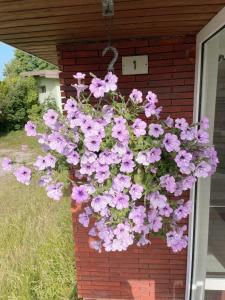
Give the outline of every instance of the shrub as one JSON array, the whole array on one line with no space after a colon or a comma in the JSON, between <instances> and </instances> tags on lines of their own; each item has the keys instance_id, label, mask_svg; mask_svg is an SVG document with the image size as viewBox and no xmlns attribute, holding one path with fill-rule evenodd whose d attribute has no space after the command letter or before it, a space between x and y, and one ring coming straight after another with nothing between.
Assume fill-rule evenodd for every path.
<instances>
[{"instance_id":1,"label":"shrub","mask_svg":"<svg viewBox=\"0 0 225 300\"><path fill-rule=\"evenodd\" d=\"M1 132L5 131L16 130L23 128L28 119L29 111L35 108L37 111L39 106L38 101L38 92L35 79L30 77L28 78L23 78L18 76L6 78L0 85L0 112L1 110L0 119L0 130Z\"/></svg>"}]
</instances>

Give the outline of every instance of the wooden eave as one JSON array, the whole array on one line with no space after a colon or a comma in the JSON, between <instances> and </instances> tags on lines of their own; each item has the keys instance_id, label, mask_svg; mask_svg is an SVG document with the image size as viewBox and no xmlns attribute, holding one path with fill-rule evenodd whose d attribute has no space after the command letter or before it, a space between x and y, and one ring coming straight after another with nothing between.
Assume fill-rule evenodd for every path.
<instances>
[{"instance_id":1,"label":"wooden eave","mask_svg":"<svg viewBox=\"0 0 225 300\"><path fill-rule=\"evenodd\" d=\"M105 40L107 36L107 19L102 16L102 5L100 0L4 0L0 0L0 40L15 47L42 58L57 65L57 60L56 45L64 43L95 41ZM114 0L115 8L115 14L112 21L112 39L132 38L142 38L154 36L171 35L196 34L220 10L225 6L225 0Z\"/></svg>"}]
</instances>

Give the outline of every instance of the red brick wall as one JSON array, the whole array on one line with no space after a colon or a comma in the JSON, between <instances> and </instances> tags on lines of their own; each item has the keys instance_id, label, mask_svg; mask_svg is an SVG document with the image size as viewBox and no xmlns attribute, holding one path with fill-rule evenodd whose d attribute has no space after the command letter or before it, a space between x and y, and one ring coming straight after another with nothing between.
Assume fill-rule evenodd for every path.
<instances>
[{"instance_id":1,"label":"red brick wall","mask_svg":"<svg viewBox=\"0 0 225 300\"><path fill-rule=\"evenodd\" d=\"M72 207L75 248L78 292L80 297L87 299L121 299L150 300L184 300L186 272L186 251L174 255L159 238L152 241L152 245L140 248L134 247L123 253L97 253L88 248L88 239L87 230L77 223L77 207ZM158 94L165 115L169 114L173 117L179 117L184 116L191 121L193 108L195 36L180 36L178 37L165 37L135 40L125 40L112 43L119 50L119 58L115 66L115 72L119 77L119 88L122 93L127 94L134 88L140 89L144 92L151 90ZM105 76L110 57L102 57L101 52L107 43L86 43L71 45L58 45L59 65L62 71L60 76L61 82L62 96L66 98L74 94L74 90L69 85L74 82L72 75L77 71L92 72L99 76ZM132 55L149 55L149 75L121 76L121 57Z\"/></svg>"}]
</instances>

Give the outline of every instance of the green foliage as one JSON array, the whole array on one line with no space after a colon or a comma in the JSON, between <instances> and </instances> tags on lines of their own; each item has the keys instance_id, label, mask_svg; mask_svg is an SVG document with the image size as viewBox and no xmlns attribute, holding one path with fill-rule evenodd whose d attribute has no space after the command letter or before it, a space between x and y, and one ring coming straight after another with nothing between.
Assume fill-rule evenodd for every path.
<instances>
[{"instance_id":1,"label":"green foliage","mask_svg":"<svg viewBox=\"0 0 225 300\"><path fill-rule=\"evenodd\" d=\"M118 210L115 208L111 208L110 210L111 216L111 220L110 225L115 225L115 228L117 224L123 223L124 219L127 218L127 217L129 213L129 208L121 209L123 210Z\"/></svg>"},{"instance_id":2,"label":"green foliage","mask_svg":"<svg viewBox=\"0 0 225 300\"><path fill-rule=\"evenodd\" d=\"M5 77L9 77L16 76L23 72L38 70L42 70L46 69L50 70L52 69L56 69L56 66L53 65L43 60L20 50L16 50L15 52L15 56L11 62L5 66L4 73Z\"/></svg>"},{"instance_id":3,"label":"green foliage","mask_svg":"<svg viewBox=\"0 0 225 300\"><path fill-rule=\"evenodd\" d=\"M31 78L24 78L17 76L15 77L9 77L4 80L0 85L0 112L1 110L0 119L0 132L13 130L17 130L23 127L28 120L29 110L31 110L33 106L37 108L38 104L38 93L35 79Z\"/></svg>"},{"instance_id":4,"label":"green foliage","mask_svg":"<svg viewBox=\"0 0 225 300\"><path fill-rule=\"evenodd\" d=\"M28 110L28 119L35 122L40 126L44 125L43 124L43 120L42 118L44 113L49 109L53 109L57 111L58 111L58 109L55 98L49 97L47 98L46 98L44 103L40 104L41 103L38 103L34 105L29 109Z\"/></svg>"}]
</instances>

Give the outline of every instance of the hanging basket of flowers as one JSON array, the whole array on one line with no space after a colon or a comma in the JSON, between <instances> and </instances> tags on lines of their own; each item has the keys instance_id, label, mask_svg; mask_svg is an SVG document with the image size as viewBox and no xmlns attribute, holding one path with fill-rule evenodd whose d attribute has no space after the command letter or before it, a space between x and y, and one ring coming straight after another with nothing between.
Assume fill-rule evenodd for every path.
<instances>
[{"instance_id":1,"label":"hanging basket of flowers","mask_svg":"<svg viewBox=\"0 0 225 300\"><path fill-rule=\"evenodd\" d=\"M127 99L117 91L117 76L110 72L102 80L91 74L93 78L90 85L85 85L85 74L77 73L74 77L78 82L72 86L78 91L75 99L68 99L64 107L64 116L51 109L44 114L43 119L46 130L41 133L33 122L29 121L25 126L25 130L28 136L36 137L46 155L38 156L32 168L13 166L13 162L8 158L4 159L2 165L5 170L12 170L18 181L24 184L29 184L32 177L32 172L37 172L41 175L38 183L46 189L48 197L58 201L63 194L64 184L54 178L54 168L63 163L69 169L72 165L76 180L71 183L71 198L78 204L82 204L83 209L78 218L79 222L85 227L90 227L89 234L93 238L90 246L98 251L123 251L132 245L142 246L150 243L152 236L163 237L166 241L168 246L175 252L180 251L187 246L188 238L186 232L187 228L179 222L190 214L191 206L190 201L184 201L182 197L183 193L191 189L198 178L209 176L215 172L218 161L216 152L213 146L208 146L209 140L207 130L209 126L207 118L203 118L200 123L189 125L184 118L178 118L174 120L170 117L164 120L159 119L162 107L157 107L158 100L157 95L150 91L144 96L141 91L134 89Z\"/></svg>"}]
</instances>

